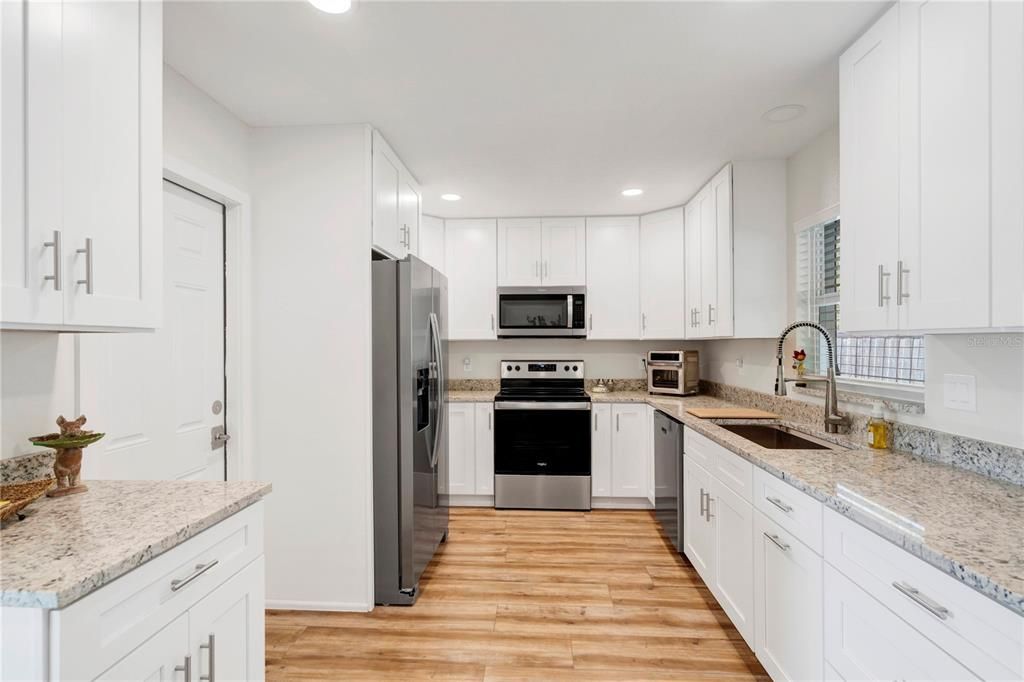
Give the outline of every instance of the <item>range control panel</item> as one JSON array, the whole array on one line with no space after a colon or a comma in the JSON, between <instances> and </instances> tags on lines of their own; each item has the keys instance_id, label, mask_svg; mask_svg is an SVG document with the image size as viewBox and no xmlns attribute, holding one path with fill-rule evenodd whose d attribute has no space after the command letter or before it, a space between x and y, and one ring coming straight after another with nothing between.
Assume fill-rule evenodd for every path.
<instances>
[{"instance_id":1,"label":"range control panel","mask_svg":"<svg viewBox=\"0 0 1024 682\"><path fill-rule=\"evenodd\" d=\"M580 360L502 360L500 364L500 378L505 379L509 378L530 379L584 379L584 362Z\"/></svg>"}]
</instances>

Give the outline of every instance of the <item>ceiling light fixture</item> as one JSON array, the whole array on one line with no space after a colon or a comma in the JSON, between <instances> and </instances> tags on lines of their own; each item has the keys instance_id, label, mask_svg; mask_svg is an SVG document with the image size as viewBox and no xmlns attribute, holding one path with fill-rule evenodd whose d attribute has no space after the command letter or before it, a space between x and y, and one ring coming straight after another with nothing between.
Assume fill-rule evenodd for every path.
<instances>
[{"instance_id":1,"label":"ceiling light fixture","mask_svg":"<svg viewBox=\"0 0 1024 682\"><path fill-rule=\"evenodd\" d=\"M309 0L310 4L319 10L331 14L342 14L348 12L352 6L352 0Z\"/></svg>"},{"instance_id":2,"label":"ceiling light fixture","mask_svg":"<svg viewBox=\"0 0 1024 682\"><path fill-rule=\"evenodd\" d=\"M453 193L447 193L441 195L441 199L447 201L458 201L462 199L461 195Z\"/></svg>"},{"instance_id":3,"label":"ceiling light fixture","mask_svg":"<svg viewBox=\"0 0 1024 682\"><path fill-rule=\"evenodd\" d=\"M761 116L762 120L767 123L785 123L796 119L803 115L806 111L806 106L798 104L787 104L770 109Z\"/></svg>"},{"instance_id":4,"label":"ceiling light fixture","mask_svg":"<svg viewBox=\"0 0 1024 682\"><path fill-rule=\"evenodd\" d=\"M643 189L637 188L630 188L622 191L621 194L626 197L632 197L639 196L643 194Z\"/></svg>"}]
</instances>

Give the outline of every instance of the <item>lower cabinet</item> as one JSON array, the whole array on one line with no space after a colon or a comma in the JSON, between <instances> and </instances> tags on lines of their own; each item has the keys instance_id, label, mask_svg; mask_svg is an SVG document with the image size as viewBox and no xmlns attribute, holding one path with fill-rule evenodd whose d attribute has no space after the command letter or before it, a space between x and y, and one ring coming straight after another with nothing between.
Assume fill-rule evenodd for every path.
<instances>
[{"instance_id":1,"label":"lower cabinet","mask_svg":"<svg viewBox=\"0 0 1024 682\"><path fill-rule=\"evenodd\" d=\"M592 457L591 467L592 483L592 497L611 497L612 490L612 405L605 403L593 403L592 408L592 431L591 435Z\"/></svg>"},{"instance_id":2,"label":"lower cabinet","mask_svg":"<svg viewBox=\"0 0 1024 682\"><path fill-rule=\"evenodd\" d=\"M475 505L487 503L486 496L494 497L494 468L493 403L449 403L448 410L449 453L440 471L440 493L449 495L449 504Z\"/></svg>"},{"instance_id":3,"label":"lower cabinet","mask_svg":"<svg viewBox=\"0 0 1024 682\"><path fill-rule=\"evenodd\" d=\"M711 489L711 478L707 471L693 460L689 455L685 455L683 477L684 498L683 541L684 552L705 583L709 585L713 582L714 568L714 549L715 545L714 530L707 513L706 499Z\"/></svg>"},{"instance_id":4,"label":"lower cabinet","mask_svg":"<svg viewBox=\"0 0 1024 682\"><path fill-rule=\"evenodd\" d=\"M182 614L96 679L104 681L111 680L153 680L162 682L178 679L192 679L186 668L185 653L188 649L189 625L187 614Z\"/></svg>"},{"instance_id":5,"label":"lower cabinet","mask_svg":"<svg viewBox=\"0 0 1024 682\"><path fill-rule=\"evenodd\" d=\"M593 403L592 409L591 453L592 497L598 499L595 505L606 508L625 507L632 508L653 506L654 482L654 471L652 430L653 408L644 403Z\"/></svg>"}]
</instances>

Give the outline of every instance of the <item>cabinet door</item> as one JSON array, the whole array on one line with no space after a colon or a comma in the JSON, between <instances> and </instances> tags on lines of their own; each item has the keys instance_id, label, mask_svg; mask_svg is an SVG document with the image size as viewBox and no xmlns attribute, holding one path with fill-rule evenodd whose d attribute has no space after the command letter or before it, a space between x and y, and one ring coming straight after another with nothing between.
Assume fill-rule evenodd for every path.
<instances>
[{"instance_id":1,"label":"cabinet door","mask_svg":"<svg viewBox=\"0 0 1024 682\"><path fill-rule=\"evenodd\" d=\"M162 12L160 3L94 1L62 4L62 78L63 110L62 133L63 247L67 292L64 298L64 324L121 327L158 327L162 296Z\"/></svg>"},{"instance_id":2,"label":"cabinet door","mask_svg":"<svg viewBox=\"0 0 1024 682\"><path fill-rule=\"evenodd\" d=\"M545 286L586 286L586 237L585 218L544 218L542 222L542 268L543 282Z\"/></svg>"},{"instance_id":3,"label":"cabinet door","mask_svg":"<svg viewBox=\"0 0 1024 682\"><path fill-rule=\"evenodd\" d=\"M221 585L189 610L189 635L194 679L221 680L261 680L264 676L264 560L261 556Z\"/></svg>"},{"instance_id":4,"label":"cabinet door","mask_svg":"<svg viewBox=\"0 0 1024 682\"><path fill-rule=\"evenodd\" d=\"M449 336L450 340L485 339L496 339L496 224L494 220L479 220L462 219L445 221L445 263L449 286L449 309L450 317Z\"/></svg>"},{"instance_id":5,"label":"cabinet door","mask_svg":"<svg viewBox=\"0 0 1024 682\"><path fill-rule=\"evenodd\" d=\"M823 671L822 596L822 559L787 532L758 511L754 518L754 537L755 653L773 680L821 680Z\"/></svg>"},{"instance_id":6,"label":"cabinet door","mask_svg":"<svg viewBox=\"0 0 1024 682\"><path fill-rule=\"evenodd\" d=\"M612 495L616 497L646 497L648 493L648 476L647 469L650 462L648 455L650 432L645 404L617 404L612 406L613 431L612 436Z\"/></svg>"},{"instance_id":7,"label":"cabinet door","mask_svg":"<svg viewBox=\"0 0 1024 682\"><path fill-rule=\"evenodd\" d=\"M441 272L445 272L445 235L444 220L433 216L422 215L418 243L418 256L427 263Z\"/></svg>"},{"instance_id":8,"label":"cabinet door","mask_svg":"<svg viewBox=\"0 0 1024 682\"><path fill-rule=\"evenodd\" d=\"M398 223L400 235L404 240L407 253L419 256L419 247L421 220L420 216L421 206L420 192L417 183L404 169L400 176L398 196Z\"/></svg>"},{"instance_id":9,"label":"cabinet door","mask_svg":"<svg viewBox=\"0 0 1024 682\"><path fill-rule=\"evenodd\" d=\"M718 284L717 271L717 240L718 236L716 222L717 208L714 194L710 185L699 196L698 208L700 215L700 253L701 301L696 316L700 336L705 338L715 336L715 327L713 323L713 312L717 305L718 296L717 291Z\"/></svg>"},{"instance_id":10,"label":"cabinet door","mask_svg":"<svg viewBox=\"0 0 1024 682\"><path fill-rule=\"evenodd\" d=\"M899 246L901 270L897 272L894 299L901 311L900 328L921 329L985 327L990 324L990 131L990 31L988 2L900 2L900 94L901 98L900 199L901 212Z\"/></svg>"},{"instance_id":11,"label":"cabinet door","mask_svg":"<svg viewBox=\"0 0 1024 682\"><path fill-rule=\"evenodd\" d=\"M700 203L698 198L694 198L684 208L684 258L685 266L684 270L685 280L685 338L701 338L701 330L696 317L701 307L701 222Z\"/></svg>"},{"instance_id":12,"label":"cabinet door","mask_svg":"<svg viewBox=\"0 0 1024 682\"><path fill-rule=\"evenodd\" d=\"M0 307L3 325L32 324L58 325L63 321L63 290L67 277L61 278L63 265L60 251L63 222L60 165L60 33L61 7L59 3L2 2L0 6L0 76L3 86L0 138L1 161L0 176L0 282L2 288Z\"/></svg>"},{"instance_id":13,"label":"cabinet door","mask_svg":"<svg viewBox=\"0 0 1024 682\"><path fill-rule=\"evenodd\" d=\"M684 269L684 208L679 207L642 216L640 220L640 272L641 336L646 339L684 339L686 331L686 311Z\"/></svg>"},{"instance_id":14,"label":"cabinet door","mask_svg":"<svg viewBox=\"0 0 1024 682\"><path fill-rule=\"evenodd\" d=\"M635 217L617 217L613 218L587 218L586 223L586 234L588 339L638 339L640 335L639 292L639 219Z\"/></svg>"},{"instance_id":15,"label":"cabinet door","mask_svg":"<svg viewBox=\"0 0 1024 682\"><path fill-rule=\"evenodd\" d=\"M448 485L447 490L450 495L471 495L475 493L476 486L475 423L475 411L473 403L449 403L449 432Z\"/></svg>"},{"instance_id":16,"label":"cabinet door","mask_svg":"<svg viewBox=\"0 0 1024 682\"><path fill-rule=\"evenodd\" d=\"M404 233L401 227L399 212L400 163L393 158L379 134L375 132L373 136L372 171L372 226L373 246L391 256L401 259L406 253Z\"/></svg>"},{"instance_id":17,"label":"cabinet door","mask_svg":"<svg viewBox=\"0 0 1024 682\"><path fill-rule=\"evenodd\" d=\"M897 327L894 270L898 261L900 208L899 201L899 7L893 7L840 57L840 178L843 216L842 222L843 277L840 295L844 331L892 330Z\"/></svg>"},{"instance_id":18,"label":"cabinet door","mask_svg":"<svg viewBox=\"0 0 1024 682\"><path fill-rule=\"evenodd\" d=\"M592 452L592 497L612 497L612 406L608 404L592 404L592 413L593 429L591 434Z\"/></svg>"},{"instance_id":19,"label":"cabinet door","mask_svg":"<svg viewBox=\"0 0 1024 682\"><path fill-rule=\"evenodd\" d=\"M189 628L188 615L183 613L96 679L106 681L130 681L135 682L142 680L157 682L169 682L189 678L192 671L186 671L184 666L195 665L195 660L186 661L189 649ZM180 671L175 669L181 665Z\"/></svg>"},{"instance_id":20,"label":"cabinet door","mask_svg":"<svg viewBox=\"0 0 1024 682\"><path fill-rule=\"evenodd\" d=\"M709 336L725 337L733 335L733 291L734 285L733 274L733 231L732 166L728 165L711 181L711 191L714 215L715 235L715 263L714 267L716 282L715 301L704 301L704 311L707 317L706 324Z\"/></svg>"},{"instance_id":21,"label":"cabinet door","mask_svg":"<svg viewBox=\"0 0 1024 682\"><path fill-rule=\"evenodd\" d=\"M497 244L498 282L499 286L539 286L542 282L543 269L541 220L532 219L502 219L497 222L498 237Z\"/></svg>"},{"instance_id":22,"label":"cabinet door","mask_svg":"<svg viewBox=\"0 0 1024 682\"><path fill-rule=\"evenodd\" d=\"M1024 326L1024 247L1024 156L1024 72L1024 2L992 2L991 7L992 47L991 53L992 85L992 197L992 327Z\"/></svg>"},{"instance_id":23,"label":"cabinet door","mask_svg":"<svg viewBox=\"0 0 1024 682\"><path fill-rule=\"evenodd\" d=\"M826 563L824 567L824 656L826 663L842 680L971 680L979 678L959 664L956 660L886 608L833 567Z\"/></svg>"},{"instance_id":24,"label":"cabinet door","mask_svg":"<svg viewBox=\"0 0 1024 682\"><path fill-rule=\"evenodd\" d=\"M707 471L688 456L684 456L683 486L684 490L683 501L684 508L683 523L683 539L684 553L707 585L712 585L715 565L715 540L713 523L705 516L706 496L711 494L711 478Z\"/></svg>"},{"instance_id":25,"label":"cabinet door","mask_svg":"<svg viewBox=\"0 0 1024 682\"><path fill-rule=\"evenodd\" d=\"M493 426L494 422L493 403L477 403L475 407L475 494L480 495L494 495L494 433Z\"/></svg>"},{"instance_id":26,"label":"cabinet door","mask_svg":"<svg viewBox=\"0 0 1024 682\"><path fill-rule=\"evenodd\" d=\"M754 571L753 510L752 505L716 479L712 477L711 483L710 512L715 533L715 573L709 586L718 601L749 645L754 646Z\"/></svg>"}]
</instances>

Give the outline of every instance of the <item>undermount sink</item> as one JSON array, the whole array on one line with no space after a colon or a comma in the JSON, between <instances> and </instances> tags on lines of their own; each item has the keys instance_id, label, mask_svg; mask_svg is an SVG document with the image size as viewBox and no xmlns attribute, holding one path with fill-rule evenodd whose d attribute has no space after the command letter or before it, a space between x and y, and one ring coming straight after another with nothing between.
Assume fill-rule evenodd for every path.
<instances>
[{"instance_id":1,"label":"undermount sink","mask_svg":"<svg viewBox=\"0 0 1024 682\"><path fill-rule=\"evenodd\" d=\"M782 425L752 424L719 424L720 427L738 435L756 444L769 449L797 449L820 450L832 450L845 449L840 445L821 440L809 435L801 433Z\"/></svg>"}]
</instances>

